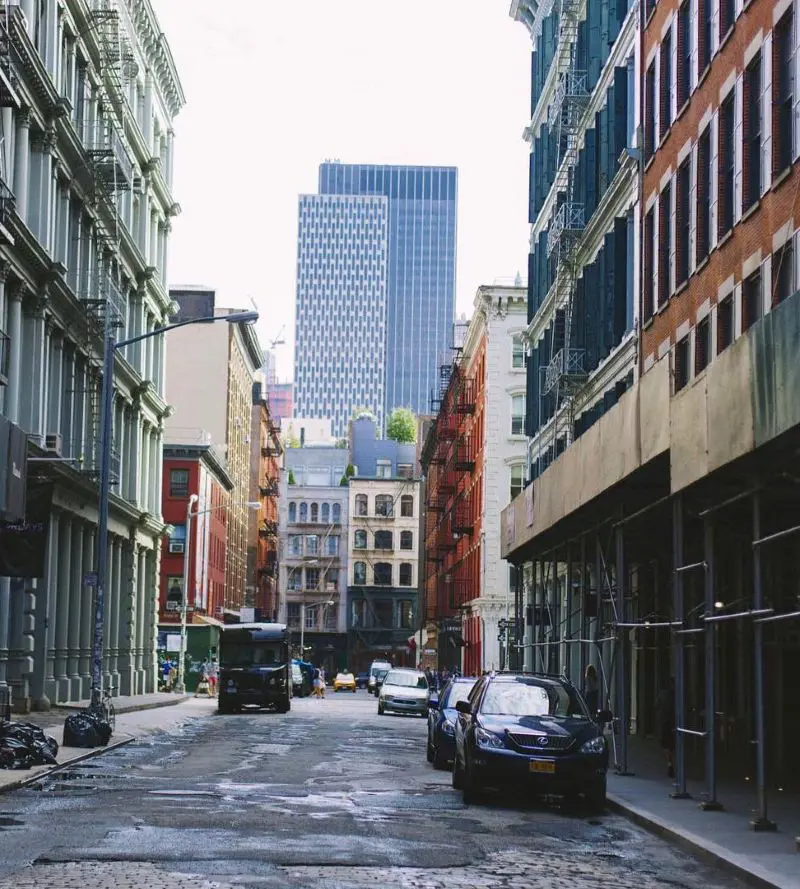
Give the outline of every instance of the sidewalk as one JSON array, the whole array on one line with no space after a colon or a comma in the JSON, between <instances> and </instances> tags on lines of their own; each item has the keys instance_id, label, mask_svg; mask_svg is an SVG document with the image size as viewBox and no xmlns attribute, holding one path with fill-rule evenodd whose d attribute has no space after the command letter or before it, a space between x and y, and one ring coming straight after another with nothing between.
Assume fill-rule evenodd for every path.
<instances>
[{"instance_id":1,"label":"sidewalk","mask_svg":"<svg viewBox=\"0 0 800 889\"><path fill-rule=\"evenodd\" d=\"M89 749L82 748L60 747L56 766L47 765L34 767L28 770L12 770L0 769L0 794L33 783L66 766L86 760L127 744L151 733L166 730L187 718L210 715L216 711L216 699L177 694L157 694L115 698L116 729L108 746ZM47 713L34 713L26 715L12 715L15 720L36 724L61 744L64 720L71 709L83 708L89 701L59 706Z\"/></svg>"},{"instance_id":2,"label":"sidewalk","mask_svg":"<svg viewBox=\"0 0 800 889\"><path fill-rule=\"evenodd\" d=\"M666 776L663 756L654 744L641 744L631 738L629 766L634 775L622 777L610 771L608 785L609 806L645 827L682 847L717 867L728 871L751 885L784 889L800 889L800 797L795 793L782 794L776 790L769 794L769 817L779 826L776 832L755 832L750 825L757 806L755 785L751 782L719 784L716 797L724 807L724 811L704 811L700 808L704 787L701 782L689 781L686 787L692 799L681 800L671 799L672 783Z\"/></svg>"}]
</instances>

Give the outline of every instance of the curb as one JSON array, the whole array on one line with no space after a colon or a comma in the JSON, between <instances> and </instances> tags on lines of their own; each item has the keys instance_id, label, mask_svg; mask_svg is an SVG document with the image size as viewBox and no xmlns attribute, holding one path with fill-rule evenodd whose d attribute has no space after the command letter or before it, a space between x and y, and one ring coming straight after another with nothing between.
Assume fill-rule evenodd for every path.
<instances>
[{"instance_id":1,"label":"curb","mask_svg":"<svg viewBox=\"0 0 800 889\"><path fill-rule=\"evenodd\" d=\"M0 795L20 789L46 779L52 775L77 764L99 756L107 752L118 749L131 743L136 740L135 736L128 736L118 741L110 743L106 746L89 750L85 753L76 756L62 763L57 764L37 773L7 784L0 786Z\"/></svg>"},{"instance_id":2,"label":"curb","mask_svg":"<svg viewBox=\"0 0 800 889\"><path fill-rule=\"evenodd\" d=\"M769 876L738 863L725 854L723 850L711 843L703 843L692 834L684 831L679 828L642 809L623 800L612 793L607 793L607 809L622 815L655 835L670 842L704 862L728 873L756 889L787 889L787 883L776 882Z\"/></svg>"},{"instance_id":3,"label":"curb","mask_svg":"<svg viewBox=\"0 0 800 889\"><path fill-rule=\"evenodd\" d=\"M172 699L166 700L155 701L139 704L132 704L119 707L115 706L115 714L119 715L156 709L177 705L192 698L194 696L187 694L177 695ZM86 708L83 704L69 704L67 705L56 705L51 709L51 713L62 711L67 713L80 711Z\"/></svg>"}]
</instances>

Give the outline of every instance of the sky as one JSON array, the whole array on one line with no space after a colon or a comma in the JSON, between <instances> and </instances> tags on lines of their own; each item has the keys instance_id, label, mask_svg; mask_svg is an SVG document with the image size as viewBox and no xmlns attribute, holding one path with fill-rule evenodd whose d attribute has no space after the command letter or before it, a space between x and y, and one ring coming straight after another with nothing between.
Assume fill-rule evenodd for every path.
<instances>
[{"instance_id":1,"label":"sky","mask_svg":"<svg viewBox=\"0 0 800 889\"><path fill-rule=\"evenodd\" d=\"M169 285L200 284L216 287L218 306L259 309L258 335L264 348L280 336L286 344L276 346L278 376L292 379L298 194L317 192L318 163L333 158L349 163L454 165L459 168L457 312L470 314L477 287L527 273L528 149L521 136L530 114L530 43L526 29L509 17L510 0L179 0L151 0L173 53L187 102L175 121L174 194L183 211L173 222L168 264Z\"/></svg>"}]
</instances>

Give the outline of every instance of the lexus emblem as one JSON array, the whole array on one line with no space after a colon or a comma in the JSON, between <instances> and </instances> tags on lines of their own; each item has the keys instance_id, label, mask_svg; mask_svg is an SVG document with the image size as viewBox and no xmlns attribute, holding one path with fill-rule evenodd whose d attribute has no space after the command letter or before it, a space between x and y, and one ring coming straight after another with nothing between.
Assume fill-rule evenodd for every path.
<instances>
[{"instance_id":1,"label":"lexus emblem","mask_svg":"<svg viewBox=\"0 0 800 889\"><path fill-rule=\"evenodd\" d=\"M547 746L549 742L548 737L544 736L538 739L538 744L543 747Z\"/></svg>"}]
</instances>

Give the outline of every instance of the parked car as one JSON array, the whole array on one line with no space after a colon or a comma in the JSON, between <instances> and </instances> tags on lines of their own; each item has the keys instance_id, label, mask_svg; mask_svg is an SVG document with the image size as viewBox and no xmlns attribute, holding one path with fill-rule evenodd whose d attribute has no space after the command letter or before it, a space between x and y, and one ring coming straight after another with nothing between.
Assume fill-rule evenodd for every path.
<instances>
[{"instance_id":1,"label":"parked car","mask_svg":"<svg viewBox=\"0 0 800 889\"><path fill-rule=\"evenodd\" d=\"M593 809L600 810L605 806L609 752L602 728L612 717L608 711L600 711L594 721L582 697L572 684L559 677L535 674L497 674L480 677L467 700L456 703L455 750L452 783L454 788L462 790L465 803L472 802L485 787L509 785L535 793L574 796L582 794Z\"/></svg>"},{"instance_id":2,"label":"parked car","mask_svg":"<svg viewBox=\"0 0 800 889\"><path fill-rule=\"evenodd\" d=\"M410 713L426 717L428 710L429 686L425 674L420 671L411 669L393 668L387 674L379 693L378 704L378 714L383 715L387 712Z\"/></svg>"},{"instance_id":3,"label":"parked car","mask_svg":"<svg viewBox=\"0 0 800 889\"><path fill-rule=\"evenodd\" d=\"M343 671L336 674L333 684L334 692L345 691L349 691L356 692L356 680L354 675L348 671Z\"/></svg>"},{"instance_id":4,"label":"parked car","mask_svg":"<svg viewBox=\"0 0 800 889\"><path fill-rule=\"evenodd\" d=\"M368 682L368 690L372 693L377 695L376 682L376 677L378 672L383 671L385 676L386 672L391 669L391 664L385 660L374 660L370 666Z\"/></svg>"},{"instance_id":5,"label":"parked car","mask_svg":"<svg viewBox=\"0 0 800 889\"><path fill-rule=\"evenodd\" d=\"M456 708L457 702L467 700L476 682L475 678L455 678L445 685L440 694L432 693L429 700L427 746L427 761L433 763L435 769L444 769L453 760L455 753L455 725L458 714Z\"/></svg>"},{"instance_id":6,"label":"parked car","mask_svg":"<svg viewBox=\"0 0 800 889\"><path fill-rule=\"evenodd\" d=\"M379 669L375 674L374 681L374 688L373 692L377 698L378 696L390 669Z\"/></svg>"},{"instance_id":7,"label":"parked car","mask_svg":"<svg viewBox=\"0 0 800 889\"><path fill-rule=\"evenodd\" d=\"M313 685L313 680L314 666L310 663L297 658L293 658L292 663L297 665L300 669L302 676L302 686L298 696L310 696Z\"/></svg>"},{"instance_id":8,"label":"parked car","mask_svg":"<svg viewBox=\"0 0 800 889\"><path fill-rule=\"evenodd\" d=\"M296 697L301 697L303 694L303 673L298 663L292 660L291 667L292 695Z\"/></svg>"},{"instance_id":9,"label":"parked car","mask_svg":"<svg viewBox=\"0 0 800 889\"><path fill-rule=\"evenodd\" d=\"M367 688L369 680L369 672L360 672L356 674L356 681L358 689L363 689Z\"/></svg>"}]
</instances>

